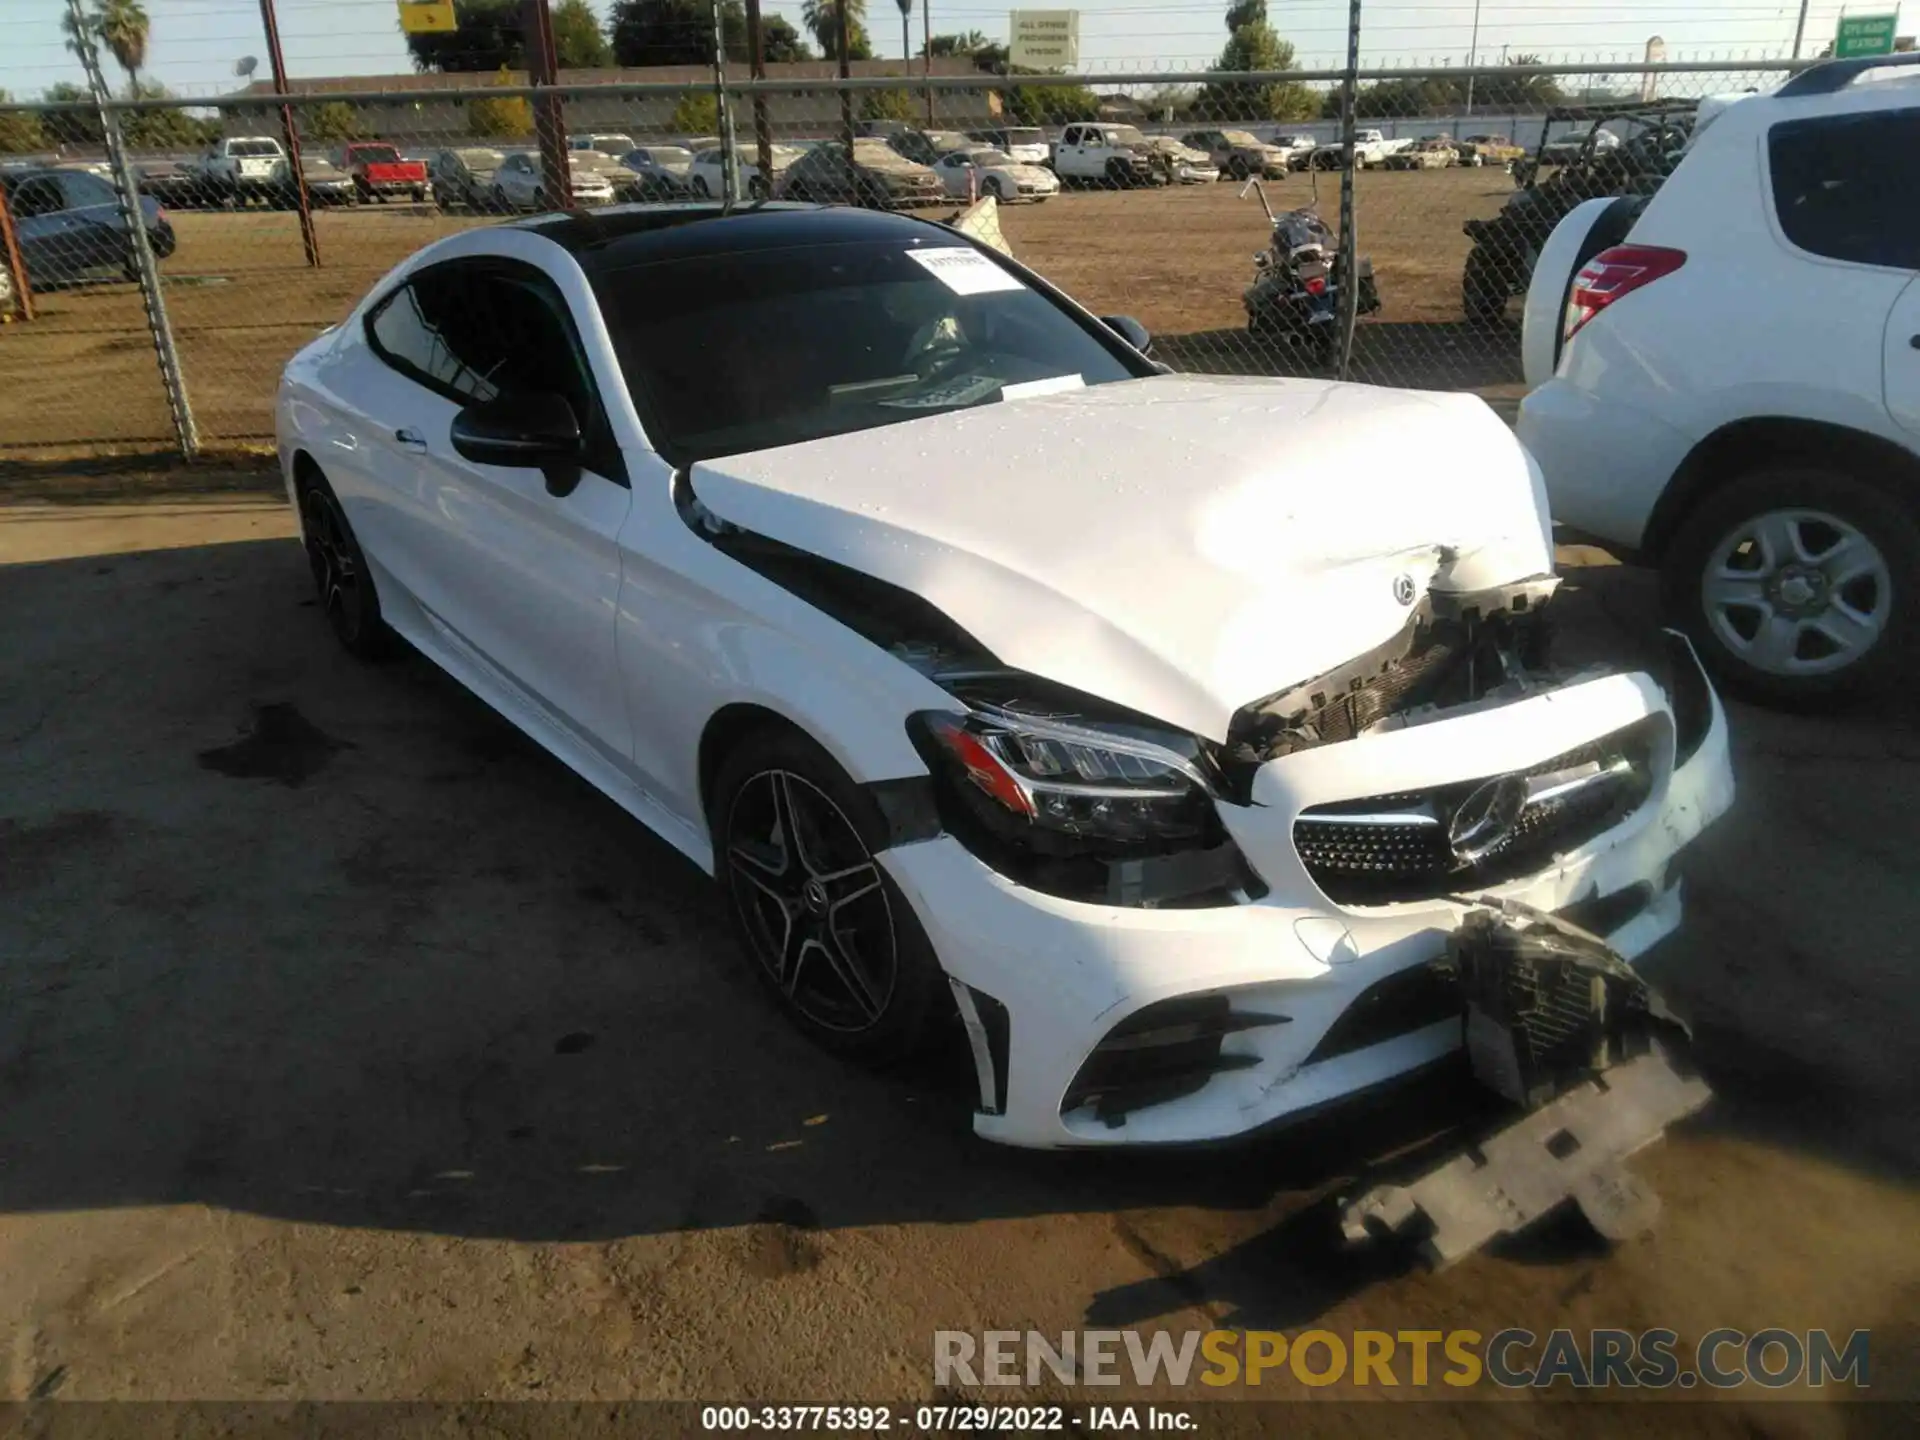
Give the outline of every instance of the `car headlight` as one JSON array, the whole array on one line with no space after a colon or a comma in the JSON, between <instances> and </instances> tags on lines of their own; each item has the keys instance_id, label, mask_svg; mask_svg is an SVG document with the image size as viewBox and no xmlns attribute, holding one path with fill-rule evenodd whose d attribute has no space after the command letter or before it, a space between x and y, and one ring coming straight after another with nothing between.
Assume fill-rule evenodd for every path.
<instances>
[{"instance_id":1,"label":"car headlight","mask_svg":"<svg viewBox=\"0 0 1920 1440\"><path fill-rule=\"evenodd\" d=\"M1219 823L1211 802L1210 786L1194 755L1182 755L1176 747L1184 737L1168 734L1167 743L1056 717L1038 718L978 704L966 715L923 711L909 724L917 745L942 783L942 793L968 818L999 837L1050 854L1148 854L1188 848L1217 839Z\"/></svg>"}]
</instances>

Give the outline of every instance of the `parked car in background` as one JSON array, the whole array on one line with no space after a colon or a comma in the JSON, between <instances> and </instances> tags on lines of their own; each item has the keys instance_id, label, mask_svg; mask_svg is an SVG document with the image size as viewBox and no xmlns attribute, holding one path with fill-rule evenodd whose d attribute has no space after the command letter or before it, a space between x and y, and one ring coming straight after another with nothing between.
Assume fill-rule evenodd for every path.
<instances>
[{"instance_id":1,"label":"parked car in background","mask_svg":"<svg viewBox=\"0 0 1920 1440\"><path fill-rule=\"evenodd\" d=\"M353 177L324 154L316 153L310 154L303 150L301 156L301 172L311 206L346 205L356 202L357 195ZM298 205L297 197L290 188L281 195L281 203Z\"/></svg>"},{"instance_id":2,"label":"parked car in background","mask_svg":"<svg viewBox=\"0 0 1920 1440\"><path fill-rule=\"evenodd\" d=\"M279 140L270 136L231 137L215 142L204 155L199 168L213 203L245 203L257 199L272 199L282 192L290 177L286 154Z\"/></svg>"},{"instance_id":3,"label":"parked car in background","mask_svg":"<svg viewBox=\"0 0 1920 1440\"><path fill-rule=\"evenodd\" d=\"M1497 134L1483 133L1467 136L1457 144L1464 155L1470 151L1482 165L1506 165L1524 156L1524 148L1511 141L1509 137Z\"/></svg>"},{"instance_id":4,"label":"parked car in background","mask_svg":"<svg viewBox=\"0 0 1920 1440\"><path fill-rule=\"evenodd\" d=\"M760 175L757 146L736 145L735 152L741 196L748 199L764 199L777 192L783 175L805 152L795 147L776 144L771 147L770 158L774 174L770 183ZM716 146L694 151L688 173L689 192L696 198L720 198L725 194L724 147ZM886 142L879 139L878 144L884 147Z\"/></svg>"},{"instance_id":5,"label":"parked car in background","mask_svg":"<svg viewBox=\"0 0 1920 1440\"><path fill-rule=\"evenodd\" d=\"M1382 168L1389 156L1414 144L1410 138L1388 138L1380 129L1359 129L1355 135L1354 162L1356 169ZM1323 170L1339 170L1344 162L1344 143L1337 139L1307 152L1306 167Z\"/></svg>"},{"instance_id":6,"label":"parked car in background","mask_svg":"<svg viewBox=\"0 0 1920 1440\"><path fill-rule=\"evenodd\" d=\"M1051 163L1051 145L1044 131L1037 127L1007 127L968 131L968 138L1002 151L1019 163L1047 165Z\"/></svg>"},{"instance_id":7,"label":"parked car in background","mask_svg":"<svg viewBox=\"0 0 1920 1440\"><path fill-rule=\"evenodd\" d=\"M587 134L568 135L568 148L573 151L592 151L617 159L632 151L636 146L636 141L628 134L617 132L595 132Z\"/></svg>"},{"instance_id":8,"label":"parked car in background","mask_svg":"<svg viewBox=\"0 0 1920 1440\"><path fill-rule=\"evenodd\" d=\"M427 163L433 201L444 207L457 206L476 209L486 208L489 202L495 174L505 157L501 150L490 147L452 147L435 151Z\"/></svg>"},{"instance_id":9,"label":"parked car in background","mask_svg":"<svg viewBox=\"0 0 1920 1440\"><path fill-rule=\"evenodd\" d=\"M395 145L384 142L360 141L346 144L336 154L334 163L351 175L358 199L364 202L400 198L423 201L429 197L430 187L427 164L423 161L405 159Z\"/></svg>"},{"instance_id":10,"label":"parked car in background","mask_svg":"<svg viewBox=\"0 0 1920 1440\"><path fill-rule=\"evenodd\" d=\"M498 211L548 210L553 203L547 192L539 153L534 151L517 151L507 155L495 172L488 205ZM611 204L615 198L613 185L597 154L570 150L568 157L570 170L569 183L576 206L587 207Z\"/></svg>"},{"instance_id":11,"label":"parked car in background","mask_svg":"<svg viewBox=\"0 0 1920 1440\"><path fill-rule=\"evenodd\" d=\"M1171 136L1147 136L1147 146L1153 161L1163 169L1171 183L1180 184L1213 183L1219 180L1222 173L1206 151L1194 148Z\"/></svg>"},{"instance_id":12,"label":"parked car in background","mask_svg":"<svg viewBox=\"0 0 1920 1440\"><path fill-rule=\"evenodd\" d=\"M1287 173L1289 152L1261 140L1249 131L1237 129L1209 129L1188 132L1180 137L1181 143L1206 154L1220 173L1236 180L1244 180L1250 177L1281 178Z\"/></svg>"},{"instance_id":13,"label":"parked car in background","mask_svg":"<svg viewBox=\"0 0 1920 1440\"><path fill-rule=\"evenodd\" d=\"M117 191L107 180L80 170L48 168L11 170L0 174L30 284L35 290L97 277L103 272L129 279L137 278L131 234L121 214ZM173 255L177 237L164 207L151 195L138 197L149 242L157 260ZM0 253L0 268L4 268L5 255Z\"/></svg>"},{"instance_id":14,"label":"parked car in background","mask_svg":"<svg viewBox=\"0 0 1920 1440\"><path fill-rule=\"evenodd\" d=\"M139 163L136 167L137 185L142 194L150 196L163 206L185 208L210 203L213 198L202 170L191 161L159 160Z\"/></svg>"},{"instance_id":15,"label":"parked car in background","mask_svg":"<svg viewBox=\"0 0 1920 1440\"><path fill-rule=\"evenodd\" d=\"M649 145L628 150L619 157L619 169L609 172L618 201L665 201L683 198L692 194L691 171L694 155L688 148L671 145Z\"/></svg>"},{"instance_id":16,"label":"parked car in background","mask_svg":"<svg viewBox=\"0 0 1920 1440\"><path fill-rule=\"evenodd\" d=\"M1274 147L1284 152L1289 158L1297 152L1313 150L1319 142L1315 137L1309 134L1291 134L1276 137L1272 143Z\"/></svg>"},{"instance_id":17,"label":"parked car in background","mask_svg":"<svg viewBox=\"0 0 1920 1440\"><path fill-rule=\"evenodd\" d=\"M1702 104L1679 165L1652 196L1595 197L1567 212L1542 249L1527 296L1523 356L1530 392L1522 403L1518 431L1539 461L1556 519L1658 565L1665 609L1727 688L1759 701L1801 707L1871 694L1912 693L1920 642L1920 235L1914 209L1920 162L1920 57L1896 56L1819 64L1768 93Z\"/></svg>"},{"instance_id":18,"label":"parked car in background","mask_svg":"<svg viewBox=\"0 0 1920 1440\"><path fill-rule=\"evenodd\" d=\"M998 203L1007 204L1019 201L1042 201L1059 192L1059 181L1051 171L1041 166L1017 162L1004 152L989 147L977 146L943 155L931 168L941 181L945 195L963 199L975 194L981 197L992 196Z\"/></svg>"},{"instance_id":19,"label":"parked car in background","mask_svg":"<svg viewBox=\"0 0 1920 1440\"><path fill-rule=\"evenodd\" d=\"M1441 1060L1463 1043L1462 991L1435 967L1452 953L1503 967L1521 938L1583 925L1631 962L1681 924L1680 854L1733 800L1725 716L1684 643L1590 667L1559 666L1550 651L1555 551L1536 469L1481 398L1327 382L1161 373L1137 322L1098 319L1010 258L947 227L896 214L779 205L634 207L585 226L563 218L465 229L410 257L287 364L276 401L277 454L315 585L316 615L349 654L374 658L399 636L708 874L766 1004L835 1056L889 1065L955 1040L971 1055L971 1124L986 1139L1044 1148L1204 1142L1250 1133ZM716 1057L761 1027L732 1003L672 1023L709 1026ZM846 1078L783 1050L796 1095Z\"/></svg>"},{"instance_id":20,"label":"parked car in background","mask_svg":"<svg viewBox=\"0 0 1920 1440\"><path fill-rule=\"evenodd\" d=\"M832 204L850 204L875 208L904 207L936 203L946 198L942 181L930 168L908 160L879 137L856 137L850 152L844 142L826 142L813 146L784 172L780 193L784 198Z\"/></svg>"},{"instance_id":21,"label":"parked car in background","mask_svg":"<svg viewBox=\"0 0 1920 1440\"><path fill-rule=\"evenodd\" d=\"M1067 125L1053 148L1052 168L1064 183L1097 184L1109 188L1129 188L1167 183L1165 174L1153 161L1145 135L1136 126L1114 123L1087 123Z\"/></svg>"},{"instance_id":22,"label":"parked car in background","mask_svg":"<svg viewBox=\"0 0 1920 1440\"><path fill-rule=\"evenodd\" d=\"M1453 144L1447 138L1422 138L1403 148L1387 153L1380 162L1383 168L1393 170L1439 169L1449 167L1456 163L1458 156Z\"/></svg>"}]
</instances>

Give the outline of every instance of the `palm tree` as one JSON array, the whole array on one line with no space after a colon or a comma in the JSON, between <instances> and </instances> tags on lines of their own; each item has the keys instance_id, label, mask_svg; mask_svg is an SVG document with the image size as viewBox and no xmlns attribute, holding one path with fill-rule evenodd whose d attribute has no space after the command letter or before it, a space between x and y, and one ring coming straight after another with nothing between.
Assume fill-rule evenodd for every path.
<instances>
[{"instance_id":1,"label":"palm tree","mask_svg":"<svg viewBox=\"0 0 1920 1440\"><path fill-rule=\"evenodd\" d=\"M824 55L834 58L838 53L839 3L847 4L850 44L854 35L863 26L866 10L865 0L804 0L802 11L803 26L814 36Z\"/></svg>"},{"instance_id":2,"label":"palm tree","mask_svg":"<svg viewBox=\"0 0 1920 1440\"><path fill-rule=\"evenodd\" d=\"M139 0L96 0L93 24L97 34L129 76L129 91L136 99L139 94L138 71L146 62L149 33L149 17Z\"/></svg>"}]
</instances>

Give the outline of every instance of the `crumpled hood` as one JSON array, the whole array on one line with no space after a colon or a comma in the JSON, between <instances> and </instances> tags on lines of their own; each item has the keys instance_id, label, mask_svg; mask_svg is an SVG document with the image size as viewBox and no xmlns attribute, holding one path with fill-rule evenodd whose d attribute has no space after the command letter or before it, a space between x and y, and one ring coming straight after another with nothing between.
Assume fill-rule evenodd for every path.
<instances>
[{"instance_id":1,"label":"crumpled hood","mask_svg":"<svg viewBox=\"0 0 1920 1440\"><path fill-rule=\"evenodd\" d=\"M1235 710L1330 669L1391 637L1404 626L1413 597L1428 588L1472 590L1551 571L1551 537L1539 474L1509 430L1479 398L1316 381L1160 376L1002 403L695 465L691 488L711 512L743 527L921 594L1006 663L1220 741Z\"/></svg>"}]
</instances>

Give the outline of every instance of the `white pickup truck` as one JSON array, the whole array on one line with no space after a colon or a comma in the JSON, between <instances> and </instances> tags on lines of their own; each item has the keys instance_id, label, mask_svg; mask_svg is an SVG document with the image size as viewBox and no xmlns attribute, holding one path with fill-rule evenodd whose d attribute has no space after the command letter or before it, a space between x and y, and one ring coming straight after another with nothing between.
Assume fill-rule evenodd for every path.
<instances>
[{"instance_id":1,"label":"white pickup truck","mask_svg":"<svg viewBox=\"0 0 1920 1440\"><path fill-rule=\"evenodd\" d=\"M1100 184L1114 189L1158 184L1164 173L1155 165L1145 135L1133 125L1109 123L1081 123L1067 126L1052 149L1051 166L1063 183Z\"/></svg>"},{"instance_id":2,"label":"white pickup truck","mask_svg":"<svg viewBox=\"0 0 1920 1440\"><path fill-rule=\"evenodd\" d=\"M287 190L291 174L286 154L279 140L269 136L227 138L213 143L199 162L200 177L207 192L214 198L244 203L253 198L272 198Z\"/></svg>"},{"instance_id":3,"label":"white pickup truck","mask_svg":"<svg viewBox=\"0 0 1920 1440\"><path fill-rule=\"evenodd\" d=\"M1354 164L1356 169L1368 169L1383 165L1387 156L1414 144L1413 138L1390 139L1377 129L1360 129L1355 134ZM1339 169L1343 162L1343 147L1340 141L1336 140L1330 144L1322 145L1313 150L1309 158L1310 168L1322 170Z\"/></svg>"}]
</instances>

